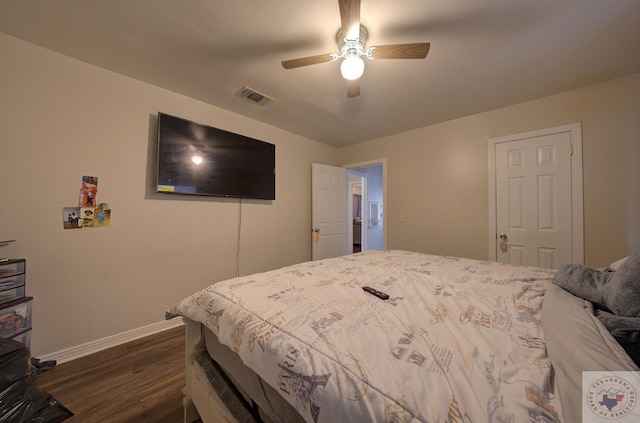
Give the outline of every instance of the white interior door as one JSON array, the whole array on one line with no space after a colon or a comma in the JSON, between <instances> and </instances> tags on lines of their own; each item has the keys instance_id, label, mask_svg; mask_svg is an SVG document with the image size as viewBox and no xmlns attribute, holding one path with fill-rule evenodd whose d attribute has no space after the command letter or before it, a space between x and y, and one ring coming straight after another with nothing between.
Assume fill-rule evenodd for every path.
<instances>
[{"instance_id":1,"label":"white interior door","mask_svg":"<svg viewBox=\"0 0 640 423\"><path fill-rule=\"evenodd\" d=\"M344 255L348 253L347 246L347 170L343 168L313 163L312 168L312 259L317 260Z\"/></svg>"},{"instance_id":2,"label":"white interior door","mask_svg":"<svg viewBox=\"0 0 640 423\"><path fill-rule=\"evenodd\" d=\"M555 268L568 263L582 263L582 248L577 244L582 242L582 199L574 191L582 191L581 168L579 181L574 180L577 157L575 157L578 133L572 132L573 126L565 126L538 131L490 140L491 146L490 150L494 181L489 181L495 188L495 219L493 241L489 243L496 261L515 264Z\"/></svg>"}]
</instances>

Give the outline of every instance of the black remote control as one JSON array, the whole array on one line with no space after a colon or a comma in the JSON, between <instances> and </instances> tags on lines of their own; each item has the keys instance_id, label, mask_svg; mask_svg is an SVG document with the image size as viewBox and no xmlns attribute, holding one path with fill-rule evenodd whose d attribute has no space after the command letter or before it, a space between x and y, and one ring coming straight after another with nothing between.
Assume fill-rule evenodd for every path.
<instances>
[{"instance_id":1,"label":"black remote control","mask_svg":"<svg viewBox=\"0 0 640 423\"><path fill-rule=\"evenodd\" d=\"M371 294L383 300L385 300L389 299L389 295L383 292L377 290L368 286L366 286L362 287L362 289L370 294Z\"/></svg>"}]
</instances>

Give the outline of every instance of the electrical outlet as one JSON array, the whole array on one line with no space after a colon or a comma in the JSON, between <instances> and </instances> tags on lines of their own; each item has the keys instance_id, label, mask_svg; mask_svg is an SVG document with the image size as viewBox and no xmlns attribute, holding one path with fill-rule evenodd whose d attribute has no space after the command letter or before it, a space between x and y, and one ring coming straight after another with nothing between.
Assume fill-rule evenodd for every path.
<instances>
[{"instance_id":1,"label":"electrical outlet","mask_svg":"<svg viewBox=\"0 0 640 423\"><path fill-rule=\"evenodd\" d=\"M400 218L399 216L400 222L406 222L406 214L404 213L400 213Z\"/></svg>"}]
</instances>

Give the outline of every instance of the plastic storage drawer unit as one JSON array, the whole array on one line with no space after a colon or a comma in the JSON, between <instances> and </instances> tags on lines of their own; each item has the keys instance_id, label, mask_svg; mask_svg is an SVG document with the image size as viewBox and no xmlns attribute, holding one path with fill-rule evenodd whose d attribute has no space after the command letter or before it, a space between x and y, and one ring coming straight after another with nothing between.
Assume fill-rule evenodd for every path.
<instances>
[{"instance_id":1,"label":"plastic storage drawer unit","mask_svg":"<svg viewBox=\"0 0 640 423\"><path fill-rule=\"evenodd\" d=\"M31 335L32 328L27 329L27 330L16 335L11 337L11 339L13 339L24 344L29 348L30 348Z\"/></svg>"},{"instance_id":2,"label":"plastic storage drawer unit","mask_svg":"<svg viewBox=\"0 0 640 423\"><path fill-rule=\"evenodd\" d=\"M12 259L7 261L0 264L0 277L5 277L25 273L25 267L26 259Z\"/></svg>"},{"instance_id":3,"label":"plastic storage drawer unit","mask_svg":"<svg viewBox=\"0 0 640 423\"><path fill-rule=\"evenodd\" d=\"M10 260L0 264L0 305L25 297L25 268L26 262L23 258L16 260Z\"/></svg>"},{"instance_id":4,"label":"plastic storage drawer unit","mask_svg":"<svg viewBox=\"0 0 640 423\"><path fill-rule=\"evenodd\" d=\"M21 299L9 302L0 306L0 337L5 338L11 338L31 328L31 321L32 297L26 297Z\"/></svg>"}]
</instances>

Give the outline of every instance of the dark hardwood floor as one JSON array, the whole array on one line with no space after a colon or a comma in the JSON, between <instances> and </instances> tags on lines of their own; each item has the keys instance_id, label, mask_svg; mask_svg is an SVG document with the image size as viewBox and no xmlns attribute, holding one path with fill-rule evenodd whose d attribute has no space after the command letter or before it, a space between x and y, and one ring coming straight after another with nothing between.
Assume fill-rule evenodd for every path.
<instances>
[{"instance_id":1,"label":"dark hardwood floor","mask_svg":"<svg viewBox=\"0 0 640 423\"><path fill-rule=\"evenodd\" d=\"M113 423L146 422L179 423L183 421L182 392L185 382L185 332L184 327L172 329L75 360L58 365L52 369L41 373L36 378L38 387L47 392L76 415L64 422L72 423Z\"/></svg>"}]
</instances>

